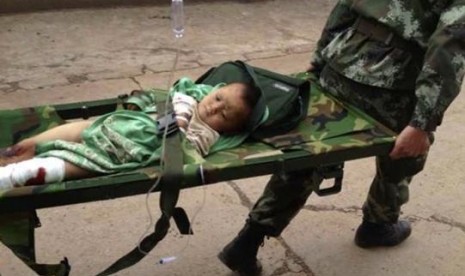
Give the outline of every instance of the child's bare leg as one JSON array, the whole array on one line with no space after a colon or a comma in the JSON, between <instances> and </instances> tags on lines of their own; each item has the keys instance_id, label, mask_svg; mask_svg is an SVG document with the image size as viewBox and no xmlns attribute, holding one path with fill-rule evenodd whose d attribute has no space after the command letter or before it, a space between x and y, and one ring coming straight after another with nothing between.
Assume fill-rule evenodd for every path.
<instances>
[{"instance_id":1,"label":"child's bare leg","mask_svg":"<svg viewBox=\"0 0 465 276\"><path fill-rule=\"evenodd\" d=\"M22 161L33 158L35 154L35 148L37 143L55 140L63 140L73 142L81 142L81 135L85 128L89 127L92 121L78 121L64 124L48 130L30 138L25 139L14 145L8 149L6 149L10 151L10 156L0 157L0 166L4 166L8 164L16 163Z\"/></svg>"},{"instance_id":2,"label":"child's bare leg","mask_svg":"<svg viewBox=\"0 0 465 276\"><path fill-rule=\"evenodd\" d=\"M60 182L65 178L65 171L66 165L64 160L54 157L45 157L43 158L34 158L20 162L8 165L4 167L0 167L0 188L9 188L33 185L39 185L47 183Z\"/></svg>"},{"instance_id":3,"label":"child's bare leg","mask_svg":"<svg viewBox=\"0 0 465 276\"><path fill-rule=\"evenodd\" d=\"M73 142L81 142L81 135L84 130L92 124L92 121L87 120L83 121L78 121L64 124L48 130L30 138L23 140L31 140L37 143L55 140L63 140Z\"/></svg>"},{"instance_id":4,"label":"child's bare leg","mask_svg":"<svg viewBox=\"0 0 465 276\"><path fill-rule=\"evenodd\" d=\"M7 189L15 187L34 185L39 185L63 181L64 180L84 178L97 175L97 174L74 165L59 158L53 157L47 157L43 158L39 157L17 163L11 164L5 167L0 167L0 189Z\"/></svg>"},{"instance_id":5,"label":"child's bare leg","mask_svg":"<svg viewBox=\"0 0 465 276\"><path fill-rule=\"evenodd\" d=\"M89 171L66 161L65 162L65 180L75 179L79 179L91 177L98 175L97 173Z\"/></svg>"}]
</instances>

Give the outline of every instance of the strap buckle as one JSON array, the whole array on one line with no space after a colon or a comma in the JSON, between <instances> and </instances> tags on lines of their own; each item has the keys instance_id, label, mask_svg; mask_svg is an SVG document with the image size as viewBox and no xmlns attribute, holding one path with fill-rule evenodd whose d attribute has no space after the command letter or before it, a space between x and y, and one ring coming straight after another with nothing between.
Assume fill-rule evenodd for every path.
<instances>
[{"instance_id":1,"label":"strap buckle","mask_svg":"<svg viewBox=\"0 0 465 276\"><path fill-rule=\"evenodd\" d=\"M176 117L174 112L170 112L164 116L159 118L156 120L157 132L157 136L162 138L166 130L167 134L168 135L169 135L177 131L178 127Z\"/></svg>"}]
</instances>

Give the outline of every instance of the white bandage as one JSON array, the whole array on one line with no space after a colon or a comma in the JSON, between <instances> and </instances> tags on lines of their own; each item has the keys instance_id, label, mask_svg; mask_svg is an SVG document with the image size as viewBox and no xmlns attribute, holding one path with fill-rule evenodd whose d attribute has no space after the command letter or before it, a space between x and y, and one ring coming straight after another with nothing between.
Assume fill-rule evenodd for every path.
<instances>
[{"instance_id":1,"label":"white bandage","mask_svg":"<svg viewBox=\"0 0 465 276\"><path fill-rule=\"evenodd\" d=\"M12 164L5 167L0 167L0 188L5 189L27 185L37 185L62 181L65 175L65 162L61 159L54 157L48 157L44 158L36 158Z\"/></svg>"}]
</instances>

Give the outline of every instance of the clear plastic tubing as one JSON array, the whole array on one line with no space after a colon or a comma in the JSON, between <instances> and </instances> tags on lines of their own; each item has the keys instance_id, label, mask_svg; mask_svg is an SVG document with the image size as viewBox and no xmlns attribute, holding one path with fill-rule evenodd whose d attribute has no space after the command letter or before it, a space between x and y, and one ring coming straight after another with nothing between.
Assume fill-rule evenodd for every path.
<instances>
[{"instance_id":1,"label":"clear plastic tubing","mask_svg":"<svg viewBox=\"0 0 465 276\"><path fill-rule=\"evenodd\" d=\"M176 38L180 38L183 37L184 33L184 17L183 0L172 0L171 7L171 23L173 32Z\"/></svg>"}]
</instances>

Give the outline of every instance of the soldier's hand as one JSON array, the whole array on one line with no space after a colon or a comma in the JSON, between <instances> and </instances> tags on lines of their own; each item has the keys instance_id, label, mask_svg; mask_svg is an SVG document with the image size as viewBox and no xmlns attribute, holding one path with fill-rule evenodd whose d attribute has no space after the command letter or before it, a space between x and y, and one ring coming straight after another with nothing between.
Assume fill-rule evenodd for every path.
<instances>
[{"instance_id":1,"label":"soldier's hand","mask_svg":"<svg viewBox=\"0 0 465 276\"><path fill-rule=\"evenodd\" d=\"M417 128L410 126L405 127L396 139L394 147L391 151L389 155L392 159L396 159L406 157L417 157L421 155L426 154L430 146L429 136L427 132Z\"/></svg>"}]
</instances>

